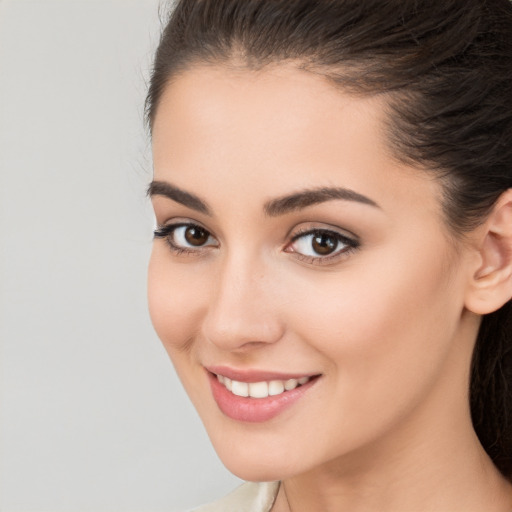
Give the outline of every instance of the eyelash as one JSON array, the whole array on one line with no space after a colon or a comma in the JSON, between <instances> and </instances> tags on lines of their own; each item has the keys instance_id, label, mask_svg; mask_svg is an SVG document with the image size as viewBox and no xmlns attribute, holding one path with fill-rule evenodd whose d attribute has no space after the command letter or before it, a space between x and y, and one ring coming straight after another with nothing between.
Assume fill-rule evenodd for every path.
<instances>
[{"instance_id":1,"label":"eyelash","mask_svg":"<svg viewBox=\"0 0 512 512\"><path fill-rule=\"evenodd\" d=\"M301 230L293 236L291 240L285 247L285 252L292 253L300 260L312 264L327 264L351 253L360 247L360 243L356 238L351 238L333 230L317 228ZM292 245L299 240L308 236L324 236L326 235L335 239L337 244L341 244L346 247L340 251L337 247L334 253L324 256L311 256L300 253L295 250L288 250ZM193 223L182 222L180 223L164 225L158 228L154 231L154 238L164 239L173 253L177 255L198 255L207 247L218 247L211 245L205 245L199 246L195 249L179 246L174 242L173 237L176 230L182 227L191 228L195 228L205 232L210 237L212 236L210 232L198 224Z\"/></svg>"},{"instance_id":2,"label":"eyelash","mask_svg":"<svg viewBox=\"0 0 512 512\"><path fill-rule=\"evenodd\" d=\"M173 253L177 255L186 254L192 254L196 255L202 249L210 246L200 246L196 249L179 246L173 241L173 236L176 230L182 227L199 229L211 236L210 232L198 224L193 223L181 222L182 223L170 224L161 226L154 231L154 238L164 239Z\"/></svg>"},{"instance_id":3,"label":"eyelash","mask_svg":"<svg viewBox=\"0 0 512 512\"><path fill-rule=\"evenodd\" d=\"M339 250L338 248L331 254L324 256L311 256L305 255L296 251L286 251L295 254L297 258L308 263L315 264L328 264L345 256L346 256L359 248L360 244L359 239L351 238L333 230L321 228L314 228L301 230L293 236L291 243L287 244L287 248L292 246L297 241L308 236L322 236L327 235L335 239L338 244L343 244L346 248Z\"/></svg>"}]
</instances>

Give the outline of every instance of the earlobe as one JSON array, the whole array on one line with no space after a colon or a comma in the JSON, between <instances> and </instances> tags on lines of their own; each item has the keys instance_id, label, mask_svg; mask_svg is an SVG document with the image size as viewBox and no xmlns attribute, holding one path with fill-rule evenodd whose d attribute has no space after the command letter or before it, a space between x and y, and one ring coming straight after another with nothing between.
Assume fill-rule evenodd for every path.
<instances>
[{"instance_id":1,"label":"earlobe","mask_svg":"<svg viewBox=\"0 0 512 512\"><path fill-rule=\"evenodd\" d=\"M478 263L477 268L473 271L465 303L467 309L477 314L484 315L497 310L512 297L512 188L501 195L484 224L477 229L477 241Z\"/></svg>"}]
</instances>

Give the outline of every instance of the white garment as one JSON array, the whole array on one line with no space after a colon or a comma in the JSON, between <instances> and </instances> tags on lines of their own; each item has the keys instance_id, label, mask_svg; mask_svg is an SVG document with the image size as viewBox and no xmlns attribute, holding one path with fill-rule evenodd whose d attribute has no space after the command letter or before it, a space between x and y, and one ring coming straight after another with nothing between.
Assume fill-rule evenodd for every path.
<instances>
[{"instance_id":1,"label":"white garment","mask_svg":"<svg viewBox=\"0 0 512 512\"><path fill-rule=\"evenodd\" d=\"M251 482L246 482L237 488L232 492L223 498L214 502L195 509L191 512L270 512L276 498L279 487L279 482L263 482L259 483Z\"/></svg>"}]
</instances>

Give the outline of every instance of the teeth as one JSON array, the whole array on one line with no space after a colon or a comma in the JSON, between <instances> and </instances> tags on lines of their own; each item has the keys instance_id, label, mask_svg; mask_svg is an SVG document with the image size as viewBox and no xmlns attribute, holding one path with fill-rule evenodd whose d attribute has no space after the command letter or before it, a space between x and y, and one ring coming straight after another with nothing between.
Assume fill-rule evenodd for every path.
<instances>
[{"instance_id":1,"label":"teeth","mask_svg":"<svg viewBox=\"0 0 512 512\"><path fill-rule=\"evenodd\" d=\"M296 379L289 379L284 383L284 387L286 391L292 390L296 388L298 384L298 380ZM307 377L305 378L309 380Z\"/></svg>"},{"instance_id":2,"label":"teeth","mask_svg":"<svg viewBox=\"0 0 512 512\"><path fill-rule=\"evenodd\" d=\"M254 398L264 398L268 396L269 394L269 387L267 383L268 382L259 382L255 383L250 383L249 386L249 396L253 397Z\"/></svg>"},{"instance_id":3,"label":"teeth","mask_svg":"<svg viewBox=\"0 0 512 512\"><path fill-rule=\"evenodd\" d=\"M289 379L285 381L278 380L249 383L232 380L222 375L217 375L218 381L234 394L242 397L261 398L265 398L269 396L275 396L294 389L297 387L306 383L310 380L310 377L304 377L297 379Z\"/></svg>"},{"instance_id":4,"label":"teeth","mask_svg":"<svg viewBox=\"0 0 512 512\"><path fill-rule=\"evenodd\" d=\"M276 381L270 381L269 384L269 396L273 396L278 395L284 392L285 388L283 381L279 381L275 380Z\"/></svg>"},{"instance_id":5,"label":"teeth","mask_svg":"<svg viewBox=\"0 0 512 512\"><path fill-rule=\"evenodd\" d=\"M238 396L244 397L248 397L249 395L249 387L248 383L236 381L232 381L232 393Z\"/></svg>"}]
</instances>

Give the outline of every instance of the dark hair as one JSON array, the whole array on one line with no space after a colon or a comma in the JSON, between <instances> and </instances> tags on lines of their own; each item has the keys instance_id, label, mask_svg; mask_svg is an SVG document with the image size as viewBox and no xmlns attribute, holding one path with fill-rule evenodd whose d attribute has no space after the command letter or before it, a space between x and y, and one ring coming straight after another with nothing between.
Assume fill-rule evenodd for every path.
<instances>
[{"instance_id":1,"label":"dark hair","mask_svg":"<svg viewBox=\"0 0 512 512\"><path fill-rule=\"evenodd\" d=\"M502 192L512 186L512 4L508 0L181 0L175 5L158 47L146 103L147 122L151 130L161 96L169 81L194 64L243 65L253 69L284 61L292 62L302 69L321 74L346 91L363 95L386 94L389 100L388 135L393 153L397 159L435 173L443 184L445 217L455 238L461 236L482 222ZM512 478L512 305L510 301L499 310L483 317L473 356L470 389L471 410L474 427L484 448L504 475Z\"/></svg>"}]
</instances>

